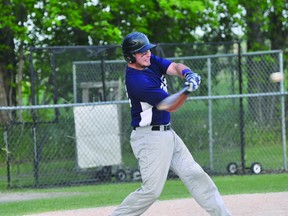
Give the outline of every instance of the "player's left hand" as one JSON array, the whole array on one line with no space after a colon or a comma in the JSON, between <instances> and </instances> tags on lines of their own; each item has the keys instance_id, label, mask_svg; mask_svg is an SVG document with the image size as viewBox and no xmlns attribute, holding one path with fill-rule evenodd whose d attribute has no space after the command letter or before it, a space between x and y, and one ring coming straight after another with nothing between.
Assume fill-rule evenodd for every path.
<instances>
[{"instance_id":1,"label":"player's left hand","mask_svg":"<svg viewBox=\"0 0 288 216\"><path fill-rule=\"evenodd\" d=\"M196 91L199 87L201 82L201 78L198 74L191 71L187 72L186 71L185 76L184 74L186 80L185 85L186 86L188 87L187 92L191 92Z\"/></svg>"}]
</instances>

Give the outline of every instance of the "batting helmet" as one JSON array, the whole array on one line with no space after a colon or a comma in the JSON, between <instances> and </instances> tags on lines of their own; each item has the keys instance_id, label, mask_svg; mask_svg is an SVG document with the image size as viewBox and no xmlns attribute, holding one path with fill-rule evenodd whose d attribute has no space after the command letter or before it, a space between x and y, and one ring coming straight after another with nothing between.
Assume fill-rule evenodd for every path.
<instances>
[{"instance_id":1,"label":"batting helmet","mask_svg":"<svg viewBox=\"0 0 288 216\"><path fill-rule=\"evenodd\" d=\"M128 63L134 63L136 60L134 54L140 52L144 52L151 49L157 45L155 45L150 43L149 40L145 34L138 32L132 32L125 37L122 42L122 50L124 58Z\"/></svg>"}]
</instances>

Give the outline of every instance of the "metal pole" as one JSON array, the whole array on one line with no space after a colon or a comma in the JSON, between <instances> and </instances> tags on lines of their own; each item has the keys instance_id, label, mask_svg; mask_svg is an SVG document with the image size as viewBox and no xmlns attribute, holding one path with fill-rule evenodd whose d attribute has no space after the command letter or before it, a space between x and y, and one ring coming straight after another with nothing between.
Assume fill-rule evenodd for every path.
<instances>
[{"instance_id":1,"label":"metal pole","mask_svg":"<svg viewBox=\"0 0 288 216\"><path fill-rule=\"evenodd\" d=\"M77 84L76 81L77 83L76 70L76 66L73 62L73 91L74 99L74 103L77 103Z\"/></svg>"},{"instance_id":2,"label":"metal pole","mask_svg":"<svg viewBox=\"0 0 288 216\"><path fill-rule=\"evenodd\" d=\"M35 185L33 186L38 187L39 179L39 165L38 156L37 139L37 134L36 123L34 123L33 126L32 130L33 136L34 152L34 175Z\"/></svg>"},{"instance_id":3,"label":"metal pole","mask_svg":"<svg viewBox=\"0 0 288 216\"><path fill-rule=\"evenodd\" d=\"M244 114L243 103L243 99L244 98L240 97L239 113L240 127L240 134L241 152L241 164L243 173L245 173L245 167L246 169L245 160L245 141L244 122ZM241 45L239 41L238 44L238 61L239 79L239 94L242 95L242 69L241 50Z\"/></svg>"},{"instance_id":4,"label":"metal pole","mask_svg":"<svg viewBox=\"0 0 288 216\"><path fill-rule=\"evenodd\" d=\"M105 57L101 56L101 77L102 81L103 95L103 100L106 101L106 87L105 78L104 63L104 58Z\"/></svg>"},{"instance_id":5,"label":"metal pole","mask_svg":"<svg viewBox=\"0 0 288 216\"><path fill-rule=\"evenodd\" d=\"M31 110L32 114L32 118L33 122L32 130L34 149L34 174L35 186L38 186L38 158L37 151L36 132L36 121L37 123L36 116L36 110L34 109ZM36 105L35 84L35 78L36 74L34 73L33 58L33 50L31 47L30 52L30 63L31 81L31 88L32 102L32 106L35 105Z\"/></svg>"},{"instance_id":6,"label":"metal pole","mask_svg":"<svg viewBox=\"0 0 288 216\"><path fill-rule=\"evenodd\" d=\"M213 174L214 167L213 166L213 136L212 117L212 100L210 99L208 99L208 116L209 132L208 130L209 136L209 144L210 162L210 169ZM208 96L211 96L211 59L209 58L207 58L208 74Z\"/></svg>"},{"instance_id":7,"label":"metal pole","mask_svg":"<svg viewBox=\"0 0 288 216\"><path fill-rule=\"evenodd\" d=\"M286 135L285 118L285 97L283 94L281 97L281 112L282 118L281 116L282 122L282 134L283 152L283 156L284 170L287 171L287 160L286 143ZM281 50L279 53L279 61L280 71L283 75L284 78L283 63L283 53ZM280 84L280 92L283 93L284 91L284 79L283 79Z\"/></svg>"}]
</instances>

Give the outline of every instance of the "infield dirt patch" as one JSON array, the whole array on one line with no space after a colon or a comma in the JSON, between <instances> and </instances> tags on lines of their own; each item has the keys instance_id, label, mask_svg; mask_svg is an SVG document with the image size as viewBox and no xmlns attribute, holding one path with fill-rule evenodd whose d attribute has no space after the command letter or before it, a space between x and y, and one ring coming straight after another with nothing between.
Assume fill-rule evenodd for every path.
<instances>
[{"instance_id":1,"label":"infield dirt patch","mask_svg":"<svg viewBox=\"0 0 288 216\"><path fill-rule=\"evenodd\" d=\"M235 216L288 216L288 192L280 192L278 193L269 193L253 194L231 195L223 196L224 201L231 212ZM208 216L208 214L196 203L194 199L190 198L191 199L181 199L165 201L158 201L153 204L142 216L193 216L191 215L200 216ZM61 211L49 212L38 214L28 215L31 216L107 216L112 213L116 206L107 206L109 207L91 208L81 209L65 211Z\"/></svg>"}]
</instances>

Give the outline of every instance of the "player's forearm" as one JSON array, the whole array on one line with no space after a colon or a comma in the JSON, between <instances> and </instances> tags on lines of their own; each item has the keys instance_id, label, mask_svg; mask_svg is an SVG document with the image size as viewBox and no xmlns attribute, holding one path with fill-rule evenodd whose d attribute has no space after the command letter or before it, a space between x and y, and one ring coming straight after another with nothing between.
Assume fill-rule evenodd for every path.
<instances>
[{"instance_id":1,"label":"player's forearm","mask_svg":"<svg viewBox=\"0 0 288 216\"><path fill-rule=\"evenodd\" d=\"M167 73L169 75L177 76L183 78L184 78L182 71L186 69L190 69L189 67L181 63L177 63L173 62L168 68Z\"/></svg>"},{"instance_id":2,"label":"player's forearm","mask_svg":"<svg viewBox=\"0 0 288 216\"><path fill-rule=\"evenodd\" d=\"M167 107L166 111L171 112L176 112L185 102L188 97L188 94L183 94L181 95L180 95L178 99L168 108Z\"/></svg>"},{"instance_id":3,"label":"player's forearm","mask_svg":"<svg viewBox=\"0 0 288 216\"><path fill-rule=\"evenodd\" d=\"M188 97L187 87L185 87L178 92L167 97L163 100L156 106L158 110L165 110L169 112L174 112L182 106Z\"/></svg>"}]
</instances>

